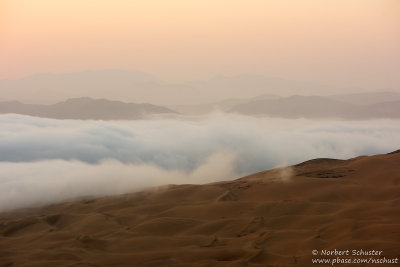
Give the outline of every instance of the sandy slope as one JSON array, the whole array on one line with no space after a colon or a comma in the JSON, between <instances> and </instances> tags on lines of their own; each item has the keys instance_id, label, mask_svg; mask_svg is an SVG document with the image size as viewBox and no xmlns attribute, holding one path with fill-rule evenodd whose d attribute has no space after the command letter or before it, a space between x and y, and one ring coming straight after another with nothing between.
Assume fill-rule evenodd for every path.
<instances>
[{"instance_id":1,"label":"sandy slope","mask_svg":"<svg viewBox=\"0 0 400 267\"><path fill-rule=\"evenodd\" d=\"M350 249L381 250L386 258L400 257L400 153L367 157L359 157L345 161L324 159L309 161L289 168L269 170L233 181L198 186L192 185L171 186L127 195L59 204L36 209L12 212L0 215L0 266L205 266L331 266L311 264L311 250L333 249L342 250ZM397 264L381 265L370 264L365 266L398 266Z\"/></svg>"}]
</instances>

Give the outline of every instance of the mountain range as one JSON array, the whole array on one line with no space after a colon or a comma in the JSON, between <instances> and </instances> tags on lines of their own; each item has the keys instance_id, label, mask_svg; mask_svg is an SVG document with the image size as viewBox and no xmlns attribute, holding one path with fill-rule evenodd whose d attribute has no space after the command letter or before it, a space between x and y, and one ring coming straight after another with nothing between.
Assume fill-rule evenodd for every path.
<instances>
[{"instance_id":1,"label":"mountain range","mask_svg":"<svg viewBox=\"0 0 400 267\"><path fill-rule=\"evenodd\" d=\"M347 99L345 95L328 97L318 96L304 96L296 95L288 97L284 97L273 99L263 99L250 101L237 105L228 111L248 115L265 115L273 117L294 118L331 118L354 119L389 118L400 118L400 95L392 94L392 101L382 101L385 97L380 98L380 92L375 95L375 103L371 99L362 104L357 101L352 101L352 95ZM359 94L360 98L368 98L371 94L366 95Z\"/></svg>"},{"instance_id":2,"label":"mountain range","mask_svg":"<svg viewBox=\"0 0 400 267\"><path fill-rule=\"evenodd\" d=\"M102 99L94 99L86 97L74 98L51 105L31 104L25 104L15 101L0 102L0 113L10 113L59 119L83 119L106 120L127 120L143 118L148 115L159 114L169 114L178 113L192 115L199 115L217 111L242 114L252 116L265 116L285 118L321 118L354 119L393 118L400 118L400 95L395 93L387 92L348 94L328 96L306 96L296 95L285 97L267 94L258 96L248 99L230 99L203 105L179 105L167 107L144 103L140 104Z\"/></svg>"},{"instance_id":3,"label":"mountain range","mask_svg":"<svg viewBox=\"0 0 400 267\"><path fill-rule=\"evenodd\" d=\"M400 118L400 94L393 92L368 92L364 93L340 94L325 96L315 96L295 95L286 97L270 94L265 94L246 99L242 98L228 99L200 105L180 105L168 106L172 109L184 114L199 115L208 113L215 111L238 113L248 115L264 115L273 117L296 118L331 118L354 119L385 118Z\"/></svg>"},{"instance_id":4,"label":"mountain range","mask_svg":"<svg viewBox=\"0 0 400 267\"><path fill-rule=\"evenodd\" d=\"M13 113L25 115L58 119L82 119L105 120L123 120L140 119L147 115L170 113L176 113L176 112L165 107L144 103L140 104L132 103L127 103L119 101L113 101L102 99L95 99L84 97L82 98L75 98L71 99L51 105L25 104L16 101L10 102L0 102L0 113Z\"/></svg>"},{"instance_id":5,"label":"mountain range","mask_svg":"<svg viewBox=\"0 0 400 267\"><path fill-rule=\"evenodd\" d=\"M151 75L138 72L115 70L104 70L59 74L41 74L15 80L0 80L0 100L0 113L14 113L27 115L60 119L136 119L147 115L163 113L180 113L190 115L199 115L217 111L238 113L248 115L262 115L287 118L332 118L355 119L384 118L400 118L400 93L387 91L353 93L350 89L345 93L330 95L311 95L306 92L336 92L335 88L316 84L255 75L217 76L207 81L197 81L178 84L167 83ZM135 104L141 99L148 99L150 104ZM94 99L81 96L92 96L94 95L103 99ZM298 94L287 96L291 91ZM156 103L179 103L161 105ZM120 101L111 101L105 99L115 99ZM61 98L58 102L53 100ZM136 103L125 103L131 101Z\"/></svg>"},{"instance_id":6,"label":"mountain range","mask_svg":"<svg viewBox=\"0 0 400 267\"><path fill-rule=\"evenodd\" d=\"M149 74L135 71L121 70L90 70L81 72L61 73L45 73L28 76L16 79L6 79L0 80L0 101L19 101L34 104L50 104L62 101L69 98L75 98L84 96L117 100L137 103L142 102L153 103L159 105L192 105L205 104L218 101L222 101L228 98L237 98L241 99L264 94L273 94L287 96L295 94L305 95L318 94L357 92L361 89L351 88L339 88L327 85L252 74L232 75L233 76L218 75L209 79L181 82L174 82L166 81Z\"/></svg>"}]
</instances>

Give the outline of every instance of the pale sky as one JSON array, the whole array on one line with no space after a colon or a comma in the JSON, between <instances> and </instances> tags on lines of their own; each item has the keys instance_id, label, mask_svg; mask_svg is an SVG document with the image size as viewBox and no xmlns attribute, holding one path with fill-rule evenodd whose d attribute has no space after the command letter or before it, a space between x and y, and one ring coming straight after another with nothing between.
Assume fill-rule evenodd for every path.
<instances>
[{"instance_id":1,"label":"pale sky","mask_svg":"<svg viewBox=\"0 0 400 267\"><path fill-rule=\"evenodd\" d=\"M176 82L209 78L217 74L233 75L244 73L259 74L322 83L337 86L358 86L366 88L387 88L400 89L400 1L394 0L173 0L0 0L0 79L16 78L43 72L68 72L92 69L120 69L135 70L150 73L168 81Z\"/></svg>"}]
</instances>

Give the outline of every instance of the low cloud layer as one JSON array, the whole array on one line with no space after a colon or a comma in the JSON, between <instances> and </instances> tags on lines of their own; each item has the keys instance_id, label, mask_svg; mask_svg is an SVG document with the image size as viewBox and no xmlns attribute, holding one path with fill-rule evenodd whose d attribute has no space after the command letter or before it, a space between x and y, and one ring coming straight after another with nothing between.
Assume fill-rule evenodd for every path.
<instances>
[{"instance_id":1,"label":"low cloud layer","mask_svg":"<svg viewBox=\"0 0 400 267\"><path fill-rule=\"evenodd\" d=\"M51 203L83 196L99 196L126 193L142 189L151 186L159 186L169 184L182 184L189 183L193 184L228 179L235 176L233 166L235 156L231 153L218 153L209 157L193 171L187 172L178 169L172 170L167 170L152 164L126 164L113 160L107 160L95 165L77 161L51 160L23 163L0 163L0 180L1 184L0 191L0 211L14 208Z\"/></svg>"},{"instance_id":2,"label":"low cloud layer","mask_svg":"<svg viewBox=\"0 0 400 267\"><path fill-rule=\"evenodd\" d=\"M398 121L388 120L354 122L344 121L334 121L290 120L266 118L257 118L228 114L217 113L201 117L190 117L176 116L137 121L77 121L44 119L17 115L0 115L0 211L35 204L45 204L79 196L124 193L150 186L177 183L201 183L235 178L285 164L293 164L316 157L349 158L355 156L390 152L400 147L400 125Z\"/></svg>"}]
</instances>

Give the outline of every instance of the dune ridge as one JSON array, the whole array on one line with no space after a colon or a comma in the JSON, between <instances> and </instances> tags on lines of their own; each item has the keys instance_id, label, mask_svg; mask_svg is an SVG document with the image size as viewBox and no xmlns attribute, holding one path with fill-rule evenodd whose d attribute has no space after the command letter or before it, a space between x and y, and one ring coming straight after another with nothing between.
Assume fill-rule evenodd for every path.
<instances>
[{"instance_id":1,"label":"dune ridge","mask_svg":"<svg viewBox=\"0 0 400 267\"><path fill-rule=\"evenodd\" d=\"M347 160L315 159L292 166L272 169L234 180L202 185L172 185L124 195L84 199L37 208L12 211L0 214L0 266L199 266L332 266L327 264L311 264L312 250L348 250L358 249L383 251L381 257L400 258L400 176L399 168L400 153L394 153L372 156L362 156ZM363 266L354 264L339 266Z\"/></svg>"}]
</instances>

